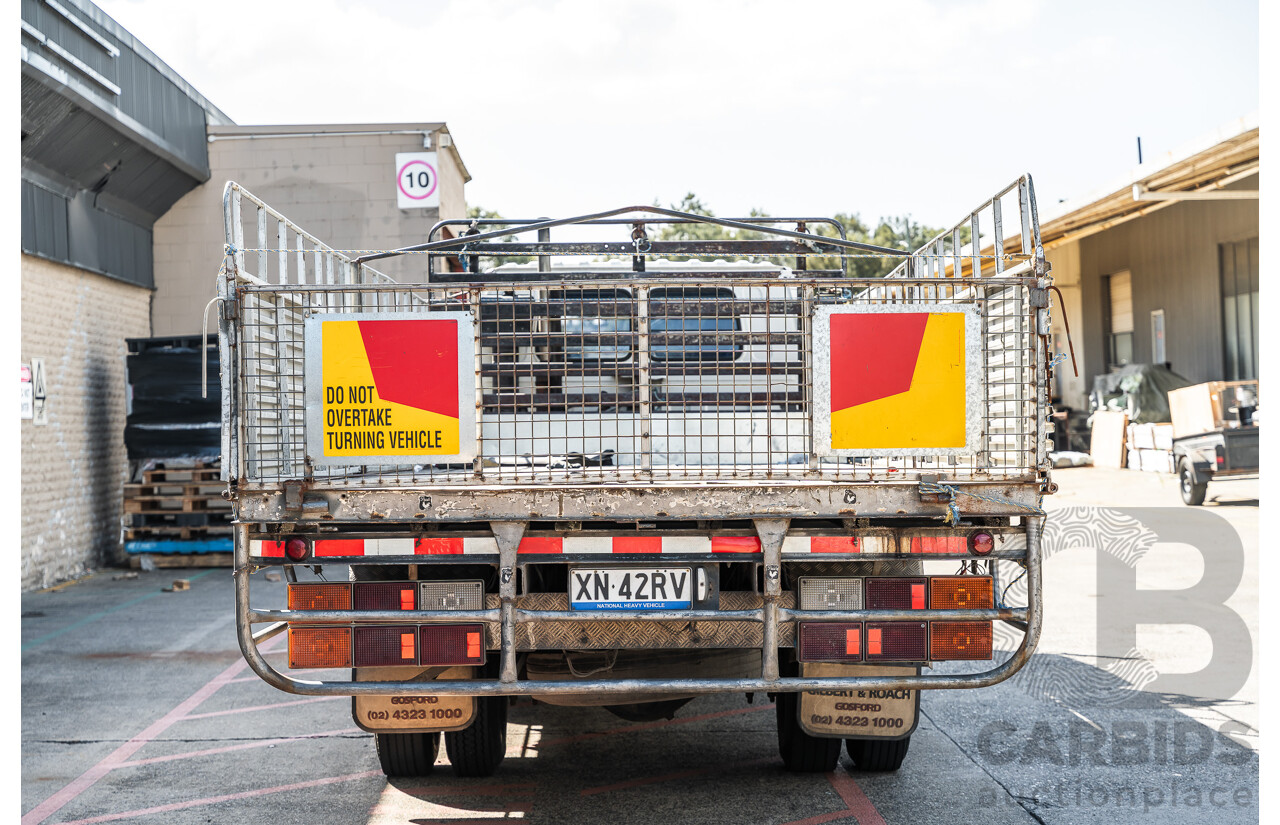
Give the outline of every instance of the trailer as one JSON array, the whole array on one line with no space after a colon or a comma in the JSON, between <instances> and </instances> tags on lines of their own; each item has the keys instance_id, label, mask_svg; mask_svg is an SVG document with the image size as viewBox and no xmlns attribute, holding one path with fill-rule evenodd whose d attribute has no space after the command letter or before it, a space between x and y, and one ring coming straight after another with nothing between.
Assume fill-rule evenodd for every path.
<instances>
[{"instance_id":1,"label":"trailer","mask_svg":"<svg viewBox=\"0 0 1280 825\"><path fill-rule=\"evenodd\" d=\"M236 618L242 655L265 682L292 694L351 697L354 721L371 734L387 775L423 775L433 768L442 739L456 775L490 775L502 761L508 702L519 695L549 704L605 707L628 720L666 718L700 694L736 693L775 701L780 758L793 771L831 771L843 748L859 770L898 770L916 725L921 691L982 688L1011 677L1030 657L1041 629L1041 496L1054 492L1047 455L1050 436L1049 271L1040 242L1032 179L1024 175L917 251L889 249L847 240L839 223L810 217L727 220L641 205L557 220L441 221L421 245L398 250L334 250L234 182L225 188L226 249L218 286L224 476L235 511ZM281 567L288 581L286 604L259 605L250 589L252 572ZM421 261L421 282L398 283L375 270L376 261L394 254ZM884 278L849 278L848 261L859 255L893 256L897 266Z\"/></svg>"}]
</instances>

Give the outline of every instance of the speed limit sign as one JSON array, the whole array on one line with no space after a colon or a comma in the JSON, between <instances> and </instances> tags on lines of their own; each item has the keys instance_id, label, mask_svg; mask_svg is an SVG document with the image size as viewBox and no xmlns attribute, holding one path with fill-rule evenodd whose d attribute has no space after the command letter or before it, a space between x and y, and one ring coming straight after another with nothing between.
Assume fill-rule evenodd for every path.
<instances>
[{"instance_id":1,"label":"speed limit sign","mask_svg":"<svg viewBox=\"0 0 1280 825\"><path fill-rule=\"evenodd\" d=\"M399 209L412 209L439 206L438 168L437 153L433 152L399 153L395 155L397 201Z\"/></svg>"}]
</instances>

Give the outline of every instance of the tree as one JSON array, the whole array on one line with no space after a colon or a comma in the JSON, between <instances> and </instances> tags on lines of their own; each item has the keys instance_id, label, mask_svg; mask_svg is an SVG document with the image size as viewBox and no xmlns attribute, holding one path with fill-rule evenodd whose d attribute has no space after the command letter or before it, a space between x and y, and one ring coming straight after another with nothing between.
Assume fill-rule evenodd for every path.
<instances>
[{"instance_id":1,"label":"tree","mask_svg":"<svg viewBox=\"0 0 1280 825\"><path fill-rule=\"evenodd\" d=\"M534 260L534 256L528 255L504 255L500 256L481 256L481 269L490 269L503 263L522 263ZM503 216L495 211L489 210L477 205L468 208L467 217L474 219L483 219L502 220ZM490 232L508 228L510 224L480 224L475 227L481 232ZM492 241L499 243L513 243L519 239L516 235L509 235Z\"/></svg>"}]
</instances>

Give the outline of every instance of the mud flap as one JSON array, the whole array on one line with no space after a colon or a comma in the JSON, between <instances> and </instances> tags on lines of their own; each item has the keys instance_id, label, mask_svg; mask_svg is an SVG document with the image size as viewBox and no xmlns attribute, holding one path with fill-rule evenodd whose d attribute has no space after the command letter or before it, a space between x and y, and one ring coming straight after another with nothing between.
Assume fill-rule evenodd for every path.
<instances>
[{"instance_id":1,"label":"mud flap","mask_svg":"<svg viewBox=\"0 0 1280 825\"><path fill-rule=\"evenodd\" d=\"M802 730L811 736L823 738L851 738L900 739L910 736L917 726L919 713L919 690L836 690L801 692L798 707L798 721ZM801 677L901 676L919 674L920 666L886 666L833 663L801 663Z\"/></svg>"},{"instance_id":2,"label":"mud flap","mask_svg":"<svg viewBox=\"0 0 1280 825\"><path fill-rule=\"evenodd\" d=\"M475 697L423 695L419 696L352 696L352 712L354 721L363 730L376 733L420 733L461 730L469 726L475 715ZM364 667L354 671L354 681L405 681L464 680L474 678L475 667L430 668L408 667Z\"/></svg>"}]
</instances>

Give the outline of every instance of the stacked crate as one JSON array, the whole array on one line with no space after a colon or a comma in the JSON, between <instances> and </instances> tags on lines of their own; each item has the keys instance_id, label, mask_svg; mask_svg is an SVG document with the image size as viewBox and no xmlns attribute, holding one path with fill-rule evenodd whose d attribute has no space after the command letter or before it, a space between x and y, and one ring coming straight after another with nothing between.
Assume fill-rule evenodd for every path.
<instances>
[{"instance_id":1,"label":"stacked crate","mask_svg":"<svg viewBox=\"0 0 1280 825\"><path fill-rule=\"evenodd\" d=\"M125 440L130 463L130 482L123 491L123 523L126 554L133 566L142 566L144 556L157 566L206 566L231 564L231 504L221 496L226 484L220 481L220 392L216 346L199 335L128 340L129 404Z\"/></svg>"},{"instance_id":2,"label":"stacked crate","mask_svg":"<svg viewBox=\"0 0 1280 825\"><path fill-rule=\"evenodd\" d=\"M1127 431L1127 463L1129 468L1146 472L1174 473L1173 448L1173 425L1168 423L1150 423L1148 424L1129 424Z\"/></svg>"},{"instance_id":3,"label":"stacked crate","mask_svg":"<svg viewBox=\"0 0 1280 825\"><path fill-rule=\"evenodd\" d=\"M221 496L226 484L219 479L220 470L217 461L172 461L156 463L141 471L141 482L125 484L124 500L126 551L136 562L141 555L151 555L158 566L192 563L198 555L200 565L231 564L231 504Z\"/></svg>"}]
</instances>

